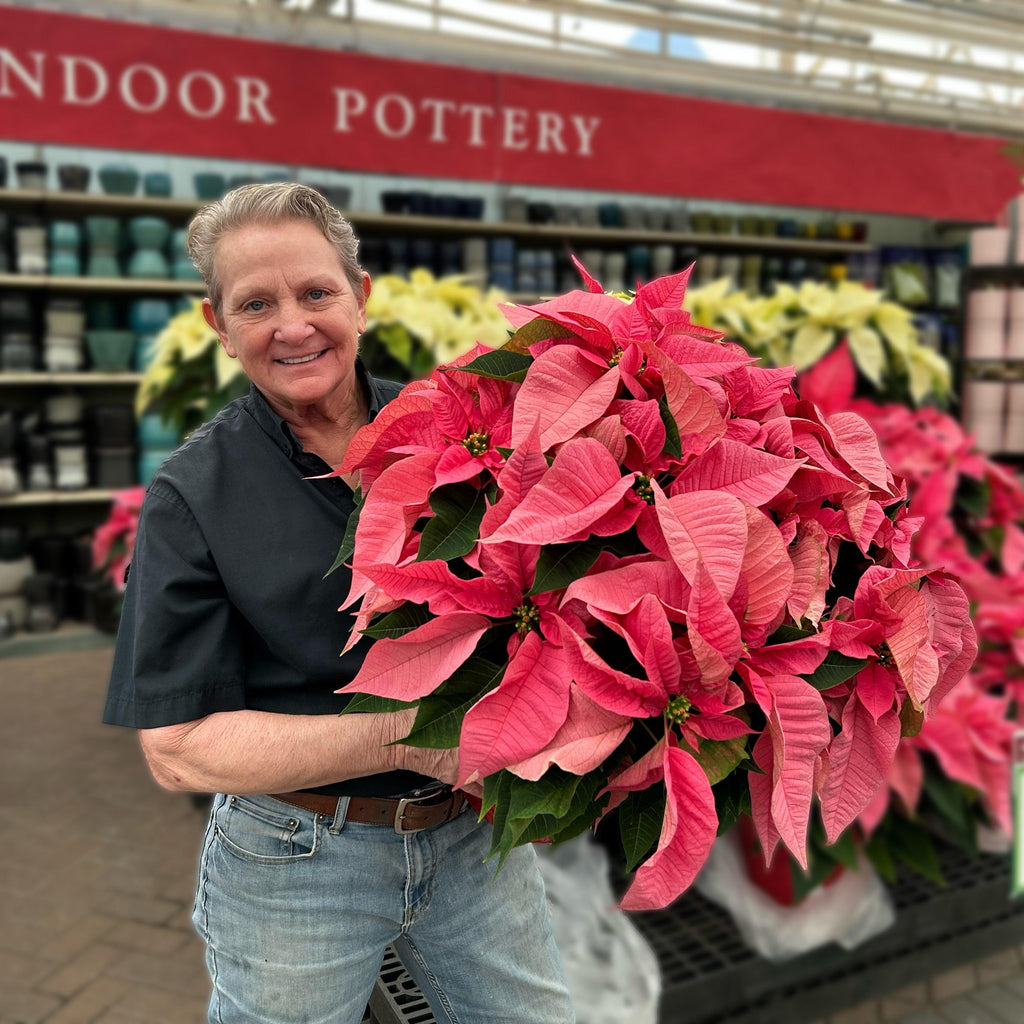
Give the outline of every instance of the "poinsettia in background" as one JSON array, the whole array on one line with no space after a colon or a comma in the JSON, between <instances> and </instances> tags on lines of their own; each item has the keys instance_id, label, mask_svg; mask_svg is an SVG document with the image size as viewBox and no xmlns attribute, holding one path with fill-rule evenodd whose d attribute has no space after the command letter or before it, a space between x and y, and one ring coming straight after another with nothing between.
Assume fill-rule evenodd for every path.
<instances>
[{"instance_id":1,"label":"poinsettia in background","mask_svg":"<svg viewBox=\"0 0 1024 1024\"><path fill-rule=\"evenodd\" d=\"M938 878L937 858L928 839L929 826L968 849L976 849L978 824L1001 830L1007 841L1011 831L1009 796L1011 740L1024 705L1024 490L1013 474L976 448L972 438L951 415L930 406L915 410L902 405L855 398L856 372L846 346L841 344L816 366L799 377L800 392L828 413L851 409L873 425L890 466L906 481L912 510L924 520L911 543L914 558L927 565L940 558L947 569L956 574L970 599L979 641L979 655L963 683L917 736L903 740L886 789L879 793L858 822L867 836L892 837L912 865L930 877ZM868 844L878 867L891 876L889 843ZM885 816L892 807L900 813Z\"/></svg>"},{"instance_id":2,"label":"poinsettia in background","mask_svg":"<svg viewBox=\"0 0 1024 1024\"><path fill-rule=\"evenodd\" d=\"M954 579L934 567L911 567L910 541L919 521L907 513L905 488L886 465L871 427L855 412L826 413L791 390L792 369L760 368L745 350L693 322L683 307L687 273L642 285L632 297L610 296L584 271L587 288L536 306L505 310L517 333L500 351L477 350L409 386L356 436L338 472L360 471L362 495L338 559L352 564L357 629L377 639L353 683L351 711L418 705L414 728L404 742L460 747L461 783L483 778L484 809L493 811L495 853L535 839L567 840L615 809L632 880L623 907L664 907L687 887L704 862L717 833L749 806L762 847L769 853L781 843L804 865L813 807L818 804L826 841L835 842L873 798L893 764L901 734L915 732L972 664L977 649L965 595Z\"/></svg>"},{"instance_id":3,"label":"poinsettia in background","mask_svg":"<svg viewBox=\"0 0 1024 1024\"><path fill-rule=\"evenodd\" d=\"M125 586L125 574L133 554L141 508L145 493L145 487L135 487L113 492L110 514L94 533L92 541L92 560L95 571L108 581L119 591L123 591Z\"/></svg>"}]
</instances>

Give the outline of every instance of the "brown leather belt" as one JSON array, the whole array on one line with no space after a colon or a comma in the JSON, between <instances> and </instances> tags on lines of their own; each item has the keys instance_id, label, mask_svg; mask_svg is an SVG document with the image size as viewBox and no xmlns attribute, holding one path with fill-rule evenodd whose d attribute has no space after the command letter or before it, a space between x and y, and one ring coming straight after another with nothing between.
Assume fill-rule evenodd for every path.
<instances>
[{"instance_id":1,"label":"brown leather belt","mask_svg":"<svg viewBox=\"0 0 1024 1024\"><path fill-rule=\"evenodd\" d=\"M397 834L417 832L453 819L462 811L465 805L464 797L447 786L420 796L393 798L351 796L344 820L393 827ZM273 798L327 817L334 817L340 797L301 791L269 795Z\"/></svg>"}]
</instances>

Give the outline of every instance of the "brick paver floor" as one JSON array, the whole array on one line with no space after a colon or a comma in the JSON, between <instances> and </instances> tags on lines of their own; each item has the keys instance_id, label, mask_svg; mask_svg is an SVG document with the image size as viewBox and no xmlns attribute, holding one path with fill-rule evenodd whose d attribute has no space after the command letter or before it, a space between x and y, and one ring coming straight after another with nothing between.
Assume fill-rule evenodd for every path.
<instances>
[{"instance_id":1,"label":"brick paver floor","mask_svg":"<svg viewBox=\"0 0 1024 1024\"><path fill-rule=\"evenodd\" d=\"M109 647L0 659L0 1024L199 1024L204 1021L208 987L200 944L191 929L190 916L197 857L206 815L185 795L165 793L149 779L133 732L104 726L98 721L112 652ZM1024 1024L1024 947L1019 946L832 1015L827 1024Z\"/></svg>"},{"instance_id":2,"label":"brick paver floor","mask_svg":"<svg viewBox=\"0 0 1024 1024\"><path fill-rule=\"evenodd\" d=\"M196 1024L204 1020L208 988L201 947L189 920L204 815L187 796L162 792L147 776L134 732L103 726L99 720L111 654L111 647L0 660L0 970L0 1024Z\"/></svg>"}]
</instances>

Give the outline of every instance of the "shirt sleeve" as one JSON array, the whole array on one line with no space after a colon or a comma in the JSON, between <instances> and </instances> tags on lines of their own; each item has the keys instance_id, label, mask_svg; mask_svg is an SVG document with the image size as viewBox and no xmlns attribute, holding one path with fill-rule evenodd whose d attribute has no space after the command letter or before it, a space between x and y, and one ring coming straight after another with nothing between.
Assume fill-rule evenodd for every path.
<instances>
[{"instance_id":1,"label":"shirt sleeve","mask_svg":"<svg viewBox=\"0 0 1024 1024\"><path fill-rule=\"evenodd\" d=\"M103 717L105 723L137 728L152 728L196 720L214 712L239 710L245 708L245 675L242 632L237 612L232 605L201 530L185 500L173 488L158 479L153 482L143 504L117 637L110 686Z\"/></svg>"}]
</instances>

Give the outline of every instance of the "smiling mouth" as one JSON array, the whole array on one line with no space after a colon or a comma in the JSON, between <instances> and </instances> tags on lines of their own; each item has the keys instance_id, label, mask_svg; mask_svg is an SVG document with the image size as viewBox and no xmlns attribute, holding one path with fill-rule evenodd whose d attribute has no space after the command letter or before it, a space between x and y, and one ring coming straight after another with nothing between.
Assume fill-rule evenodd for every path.
<instances>
[{"instance_id":1,"label":"smiling mouth","mask_svg":"<svg viewBox=\"0 0 1024 1024\"><path fill-rule=\"evenodd\" d=\"M322 349L321 351L306 356L274 360L282 365L294 365L308 363L317 359L327 351Z\"/></svg>"}]
</instances>

